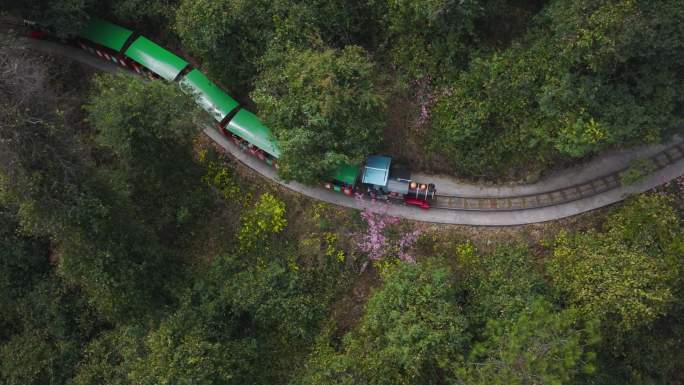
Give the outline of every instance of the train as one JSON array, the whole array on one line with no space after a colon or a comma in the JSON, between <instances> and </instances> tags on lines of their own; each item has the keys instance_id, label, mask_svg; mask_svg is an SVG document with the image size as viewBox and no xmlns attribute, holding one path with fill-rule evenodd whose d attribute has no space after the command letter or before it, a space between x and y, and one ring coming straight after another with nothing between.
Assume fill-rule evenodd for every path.
<instances>
[{"instance_id":1,"label":"train","mask_svg":"<svg viewBox=\"0 0 684 385\"><path fill-rule=\"evenodd\" d=\"M273 167L278 168L277 162L281 154L278 144L270 129L254 114L210 80L205 74L184 59L136 32L100 18L92 18L80 32L68 40L85 51L153 80L158 79L177 83L183 92L192 96L198 105L212 117L218 130L241 148ZM392 162L391 156L371 155L360 164L343 164L322 183L325 188L351 196L359 195L377 199L401 201L408 205L412 205L427 209L436 192L436 186L432 183L421 183L413 180L408 169ZM43 39L51 34L34 22L24 21L29 28L28 37Z\"/></svg>"}]
</instances>

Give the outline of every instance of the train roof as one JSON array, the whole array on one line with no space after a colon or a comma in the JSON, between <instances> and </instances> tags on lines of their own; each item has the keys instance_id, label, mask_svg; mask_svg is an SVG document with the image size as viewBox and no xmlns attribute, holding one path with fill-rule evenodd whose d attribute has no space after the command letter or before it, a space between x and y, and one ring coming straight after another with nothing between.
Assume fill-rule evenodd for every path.
<instances>
[{"instance_id":1,"label":"train roof","mask_svg":"<svg viewBox=\"0 0 684 385\"><path fill-rule=\"evenodd\" d=\"M377 155L368 157L364 166L362 183L380 186L385 186L388 180L391 161L391 158L386 156L379 156Z\"/></svg>"},{"instance_id":2,"label":"train roof","mask_svg":"<svg viewBox=\"0 0 684 385\"><path fill-rule=\"evenodd\" d=\"M125 55L139 63L145 67L168 81L173 81L178 75L188 64L188 62L146 38L141 36L134 41L126 51Z\"/></svg>"},{"instance_id":3,"label":"train roof","mask_svg":"<svg viewBox=\"0 0 684 385\"><path fill-rule=\"evenodd\" d=\"M360 170L360 166L357 164L343 164L333 173L331 178L338 181L343 182L350 185L354 185L357 181Z\"/></svg>"},{"instance_id":4,"label":"train roof","mask_svg":"<svg viewBox=\"0 0 684 385\"><path fill-rule=\"evenodd\" d=\"M78 33L78 36L82 38L93 42L118 52L124 45L133 33L132 31L122 27L99 18L91 18L87 25Z\"/></svg>"},{"instance_id":5,"label":"train roof","mask_svg":"<svg viewBox=\"0 0 684 385\"><path fill-rule=\"evenodd\" d=\"M232 119L227 126L228 131L243 138L274 157L279 159L280 152L275 139L270 130L260 121L256 115L245 109L241 109Z\"/></svg>"},{"instance_id":6,"label":"train roof","mask_svg":"<svg viewBox=\"0 0 684 385\"><path fill-rule=\"evenodd\" d=\"M179 84L184 92L194 94L196 102L217 121L220 122L232 111L240 104L212 82L201 72L198 69L194 69L181 79Z\"/></svg>"}]
</instances>

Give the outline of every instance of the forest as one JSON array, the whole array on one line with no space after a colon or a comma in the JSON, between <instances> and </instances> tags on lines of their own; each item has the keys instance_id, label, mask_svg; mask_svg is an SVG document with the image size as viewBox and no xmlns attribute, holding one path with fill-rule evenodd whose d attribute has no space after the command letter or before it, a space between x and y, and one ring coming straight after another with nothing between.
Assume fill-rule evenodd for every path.
<instances>
[{"instance_id":1,"label":"forest","mask_svg":"<svg viewBox=\"0 0 684 385\"><path fill-rule=\"evenodd\" d=\"M683 95L684 31L681 26L684 10L681 0L646 1L636 0L313 0L180 0L129 0L110 2L87 0L49 1L18 2L17 6L26 16L46 23L65 36L76 31L93 15L100 15L157 38L167 46L194 58L211 78L247 105L251 105L277 136L283 148L281 176L311 183L327 174L342 162L358 162L371 153L388 153L420 170L498 181L532 180L547 171L579 162L607 149L660 141L683 123Z\"/></svg>"},{"instance_id":2,"label":"forest","mask_svg":"<svg viewBox=\"0 0 684 385\"><path fill-rule=\"evenodd\" d=\"M504 229L424 224L308 200L253 174L204 137L195 123L203 114L176 85L120 74L102 74L69 60L24 49L15 39L0 34L0 385L288 384L619 385L684 384L684 177L610 207L562 221ZM187 57L266 121L282 144L282 177L312 183L341 163L384 151L424 171L498 181L517 181L580 162L606 150L662 141L681 127L684 102L684 1L680 0L394 0L120 0L37 0L4 4L1 13L40 20L65 39L97 15L137 29Z\"/></svg>"}]
</instances>

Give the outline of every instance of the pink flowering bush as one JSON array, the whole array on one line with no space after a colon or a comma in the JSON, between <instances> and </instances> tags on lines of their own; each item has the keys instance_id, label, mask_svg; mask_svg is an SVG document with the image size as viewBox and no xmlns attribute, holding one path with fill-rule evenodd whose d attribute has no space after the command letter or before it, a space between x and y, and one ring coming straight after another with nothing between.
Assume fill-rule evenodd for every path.
<instances>
[{"instance_id":1,"label":"pink flowering bush","mask_svg":"<svg viewBox=\"0 0 684 385\"><path fill-rule=\"evenodd\" d=\"M429 75L413 81L413 87L416 91L416 98L420 108L420 113L418 118L417 125L422 127L424 125L429 121L430 116L430 112L435 103L435 96L432 87L432 77Z\"/></svg>"},{"instance_id":2,"label":"pink flowering bush","mask_svg":"<svg viewBox=\"0 0 684 385\"><path fill-rule=\"evenodd\" d=\"M401 238L397 241L397 257L401 260L407 262L415 263L415 258L411 254L407 253L411 246L415 244L422 232L420 229L414 229L414 230L403 234Z\"/></svg>"},{"instance_id":3,"label":"pink flowering bush","mask_svg":"<svg viewBox=\"0 0 684 385\"><path fill-rule=\"evenodd\" d=\"M402 261L411 263L415 263L415 258L409 253L409 249L415 244L421 234L421 230L417 229L407 232L402 232L399 227L400 219L386 214L386 209L376 212L365 209L361 212L361 219L366 223L367 227L365 231L356 235L356 247L359 251L368 255L371 261L379 261L387 257L395 257ZM356 199L361 199L358 195Z\"/></svg>"}]
</instances>

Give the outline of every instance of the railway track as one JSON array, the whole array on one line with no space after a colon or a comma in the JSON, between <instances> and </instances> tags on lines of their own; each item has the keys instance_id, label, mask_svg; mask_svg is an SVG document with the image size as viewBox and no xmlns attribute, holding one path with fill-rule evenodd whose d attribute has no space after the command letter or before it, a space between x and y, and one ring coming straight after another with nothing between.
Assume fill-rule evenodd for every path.
<instances>
[{"instance_id":1,"label":"railway track","mask_svg":"<svg viewBox=\"0 0 684 385\"><path fill-rule=\"evenodd\" d=\"M558 205L594 196L621 186L621 175L629 168L625 168L593 180L563 188L534 194L503 197L473 196L446 195L436 194L431 207L435 209L472 211L514 211L532 209ZM652 156L645 158L653 164L655 172L684 158L684 142L680 142Z\"/></svg>"},{"instance_id":2,"label":"railway track","mask_svg":"<svg viewBox=\"0 0 684 385\"><path fill-rule=\"evenodd\" d=\"M625 197L613 197L597 206L588 205L584 208L567 210L559 213L531 214L533 209L557 206L598 195L622 187L620 175L629 169L625 168L593 180L541 193L501 197L487 196L474 196L437 194L431 206L433 210L418 210L407 212L401 212L400 216L413 219L434 222L479 225L514 225L532 223L561 218L579 213L598 207L621 200ZM684 159L684 141L681 141L654 155L646 157L654 166L653 173ZM300 193L319 199L344 206L358 208L355 204L350 204L339 199L334 199L305 187L297 188L288 185L288 187ZM8 23L0 17L0 30L11 29L14 35L24 26L17 23ZM251 164L248 158L240 160L270 179L276 179L276 175L270 175L271 169L264 170L257 164ZM494 213L503 215L507 212L521 212L529 209L527 216L507 216L501 217ZM80 60L84 63L105 71L91 62ZM56 53L70 56L70 54L55 50ZM454 218L451 213L463 212ZM37 46L36 49L45 50L45 47ZM234 155L225 145L219 144Z\"/></svg>"}]
</instances>

